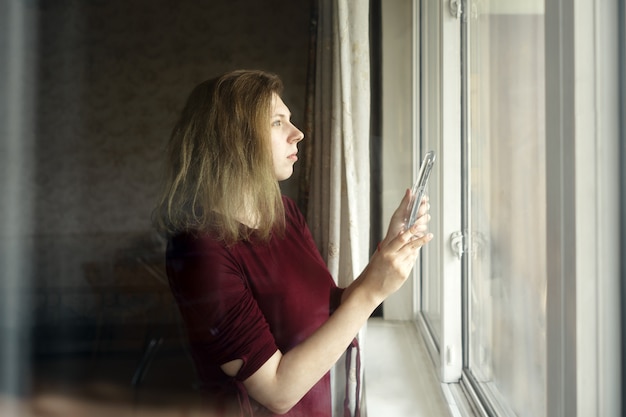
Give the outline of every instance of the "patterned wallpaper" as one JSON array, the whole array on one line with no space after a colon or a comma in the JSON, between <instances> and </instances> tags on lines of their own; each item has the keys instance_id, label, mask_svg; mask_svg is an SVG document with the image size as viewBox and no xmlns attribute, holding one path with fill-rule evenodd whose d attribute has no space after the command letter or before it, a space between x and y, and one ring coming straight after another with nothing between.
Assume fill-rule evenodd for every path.
<instances>
[{"instance_id":1,"label":"patterned wallpaper","mask_svg":"<svg viewBox=\"0 0 626 417\"><path fill-rule=\"evenodd\" d=\"M64 307L70 316L90 314L93 309L88 296L70 296L74 288L78 293L86 286L84 264L94 262L110 263L114 257L160 244L150 236L149 215L158 193L162 169L163 151L171 129L188 93L197 83L226 70L238 68L261 68L279 73L285 83L285 101L291 109L295 123L302 125L309 35L309 2L286 0L56 0L32 2L38 17L36 140L33 193L35 204L36 279L39 287L59 287L68 288L60 307L55 305L55 315ZM283 183L285 193L295 197L296 182Z\"/></svg>"}]
</instances>

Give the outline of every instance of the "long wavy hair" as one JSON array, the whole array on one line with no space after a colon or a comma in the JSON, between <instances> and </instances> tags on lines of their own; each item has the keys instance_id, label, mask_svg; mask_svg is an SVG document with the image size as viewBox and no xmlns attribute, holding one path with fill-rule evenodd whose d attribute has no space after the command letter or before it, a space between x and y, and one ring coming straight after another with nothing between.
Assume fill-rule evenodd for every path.
<instances>
[{"instance_id":1,"label":"long wavy hair","mask_svg":"<svg viewBox=\"0 0 626 417\"><path fill-rule=\"evenodd\" d=\"M282 93L282 81L275 74L254 70L236 70L199 84L191 93L179 119L172 132L168 147L168 167L164 190L158 204L153 213L153 223L157 230L168 237L183 232L200 232L209 230L219 239L230 245L250 238L253 232L256 238L267 241L273 233L282 234L285 226L285 218L280 189L273 168L270 129L273 97ZM242 216L254 220L254 228L244 227L241 222Z\"/></svg>"}]
</instances>

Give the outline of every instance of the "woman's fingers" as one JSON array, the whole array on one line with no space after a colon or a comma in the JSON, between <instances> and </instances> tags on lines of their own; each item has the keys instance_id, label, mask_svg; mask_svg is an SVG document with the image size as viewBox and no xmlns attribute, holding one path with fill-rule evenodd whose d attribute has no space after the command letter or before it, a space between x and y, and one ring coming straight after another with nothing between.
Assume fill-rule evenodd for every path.
<instances>
[{"instance_id":1,"label":"woman's fingers","mask_svg":"<svg viewBox=\"0 0 626 417\"><path fill-rule=\"evenodd\" d=\"M404 248L411 249L418 249L422 246L430 241L433 237L432 233L428 233L427 223L431 215L425 213L423 222L416 222L412 227L405 230L389 243L389 250L394 251L400 251Z\"/></svg>"},{"instance_id":2,"label":"woman's fingers","mask_svg":"<svg viewBox=\"0 0 626 417\"><path fill-rule=\"evenodd\" d=\"M421 201L417 212L417 219L414 221L416 222L418 221L420 217L424 216L428 211L430 207L430 205L428 202L429 200L427 196L424 196ZM406 227L410 227L414 225L413 224L408 224L404 226Z\"/></svg>"},{"instance_id":3,"label":"woman's fingers","mask_svg":"<svg viewBox=\"0 0 626 417\"><path fill-rule=\"evenodd\" d=\"M420 203L420 207L418 213L418 217L428 212L428 211L430 207L429 201L429 197L426 195L422 198L422 202Z\"/></svg>"},{"instance_id":4,"label":"woman's fingers","mask_svg":"<svg viewBox=\"0 0 626 417\"><path fill-rule=\"evenodd\" d=\"M419 237L423 236L428 229L428 223L431 217L429 213L423 213L417 220L411 228L409 229L413 235Z\"/></svg>"},{"instance_id":5,"label":"woman's fingers","mask_svg":"<svg viewBox=\"0 0 626 417\"><path fill-rule=\"evenodd\" d=\"M419 249L427 243L431 241L433 239L434 235L431 233L425 233L420 236L416 236L414 240L411 241L410 245L412 245L412 249Z\"/></svg>"}]
</instances>

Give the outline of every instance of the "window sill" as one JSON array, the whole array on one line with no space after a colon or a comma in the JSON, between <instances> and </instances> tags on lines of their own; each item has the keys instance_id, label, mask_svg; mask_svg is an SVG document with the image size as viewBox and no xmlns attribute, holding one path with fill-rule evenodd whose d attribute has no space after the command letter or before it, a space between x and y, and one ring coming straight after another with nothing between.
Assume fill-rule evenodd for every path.
<instances>
[{"instance_id":1,"label":"window sill","mask_svg":"<svg viewBox=\"0 0 626 417\"><path fill-rule=\"evenodd\" d=\"M366 341L364 348L365 395L367 414L371 416L393 415L395 417L457 417L461 416L448 384L441 384L424 341L413 322L384 320L380 318L373 318L369 320L365 335Z\"/></svg>"}]
</instances>

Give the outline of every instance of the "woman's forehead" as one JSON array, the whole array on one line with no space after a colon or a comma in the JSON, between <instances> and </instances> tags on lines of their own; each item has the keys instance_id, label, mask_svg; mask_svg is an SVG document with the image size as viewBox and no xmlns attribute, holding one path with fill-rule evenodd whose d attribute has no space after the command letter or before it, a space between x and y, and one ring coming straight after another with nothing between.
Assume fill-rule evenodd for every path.
<instances>
[{"instance_id":1,"label":"woman's forehead","mask_svg":"<svg viewBox=\"0 0 626 417\"><path fill-rule=\"evenodd\" d=\"M281 97L275 93L274 92L272 99L272 105L273 109L272 113L273 115L277 115L290 116L291 113L290 113L289 109L283 101Z\"/></svg>"}]
</instances>

